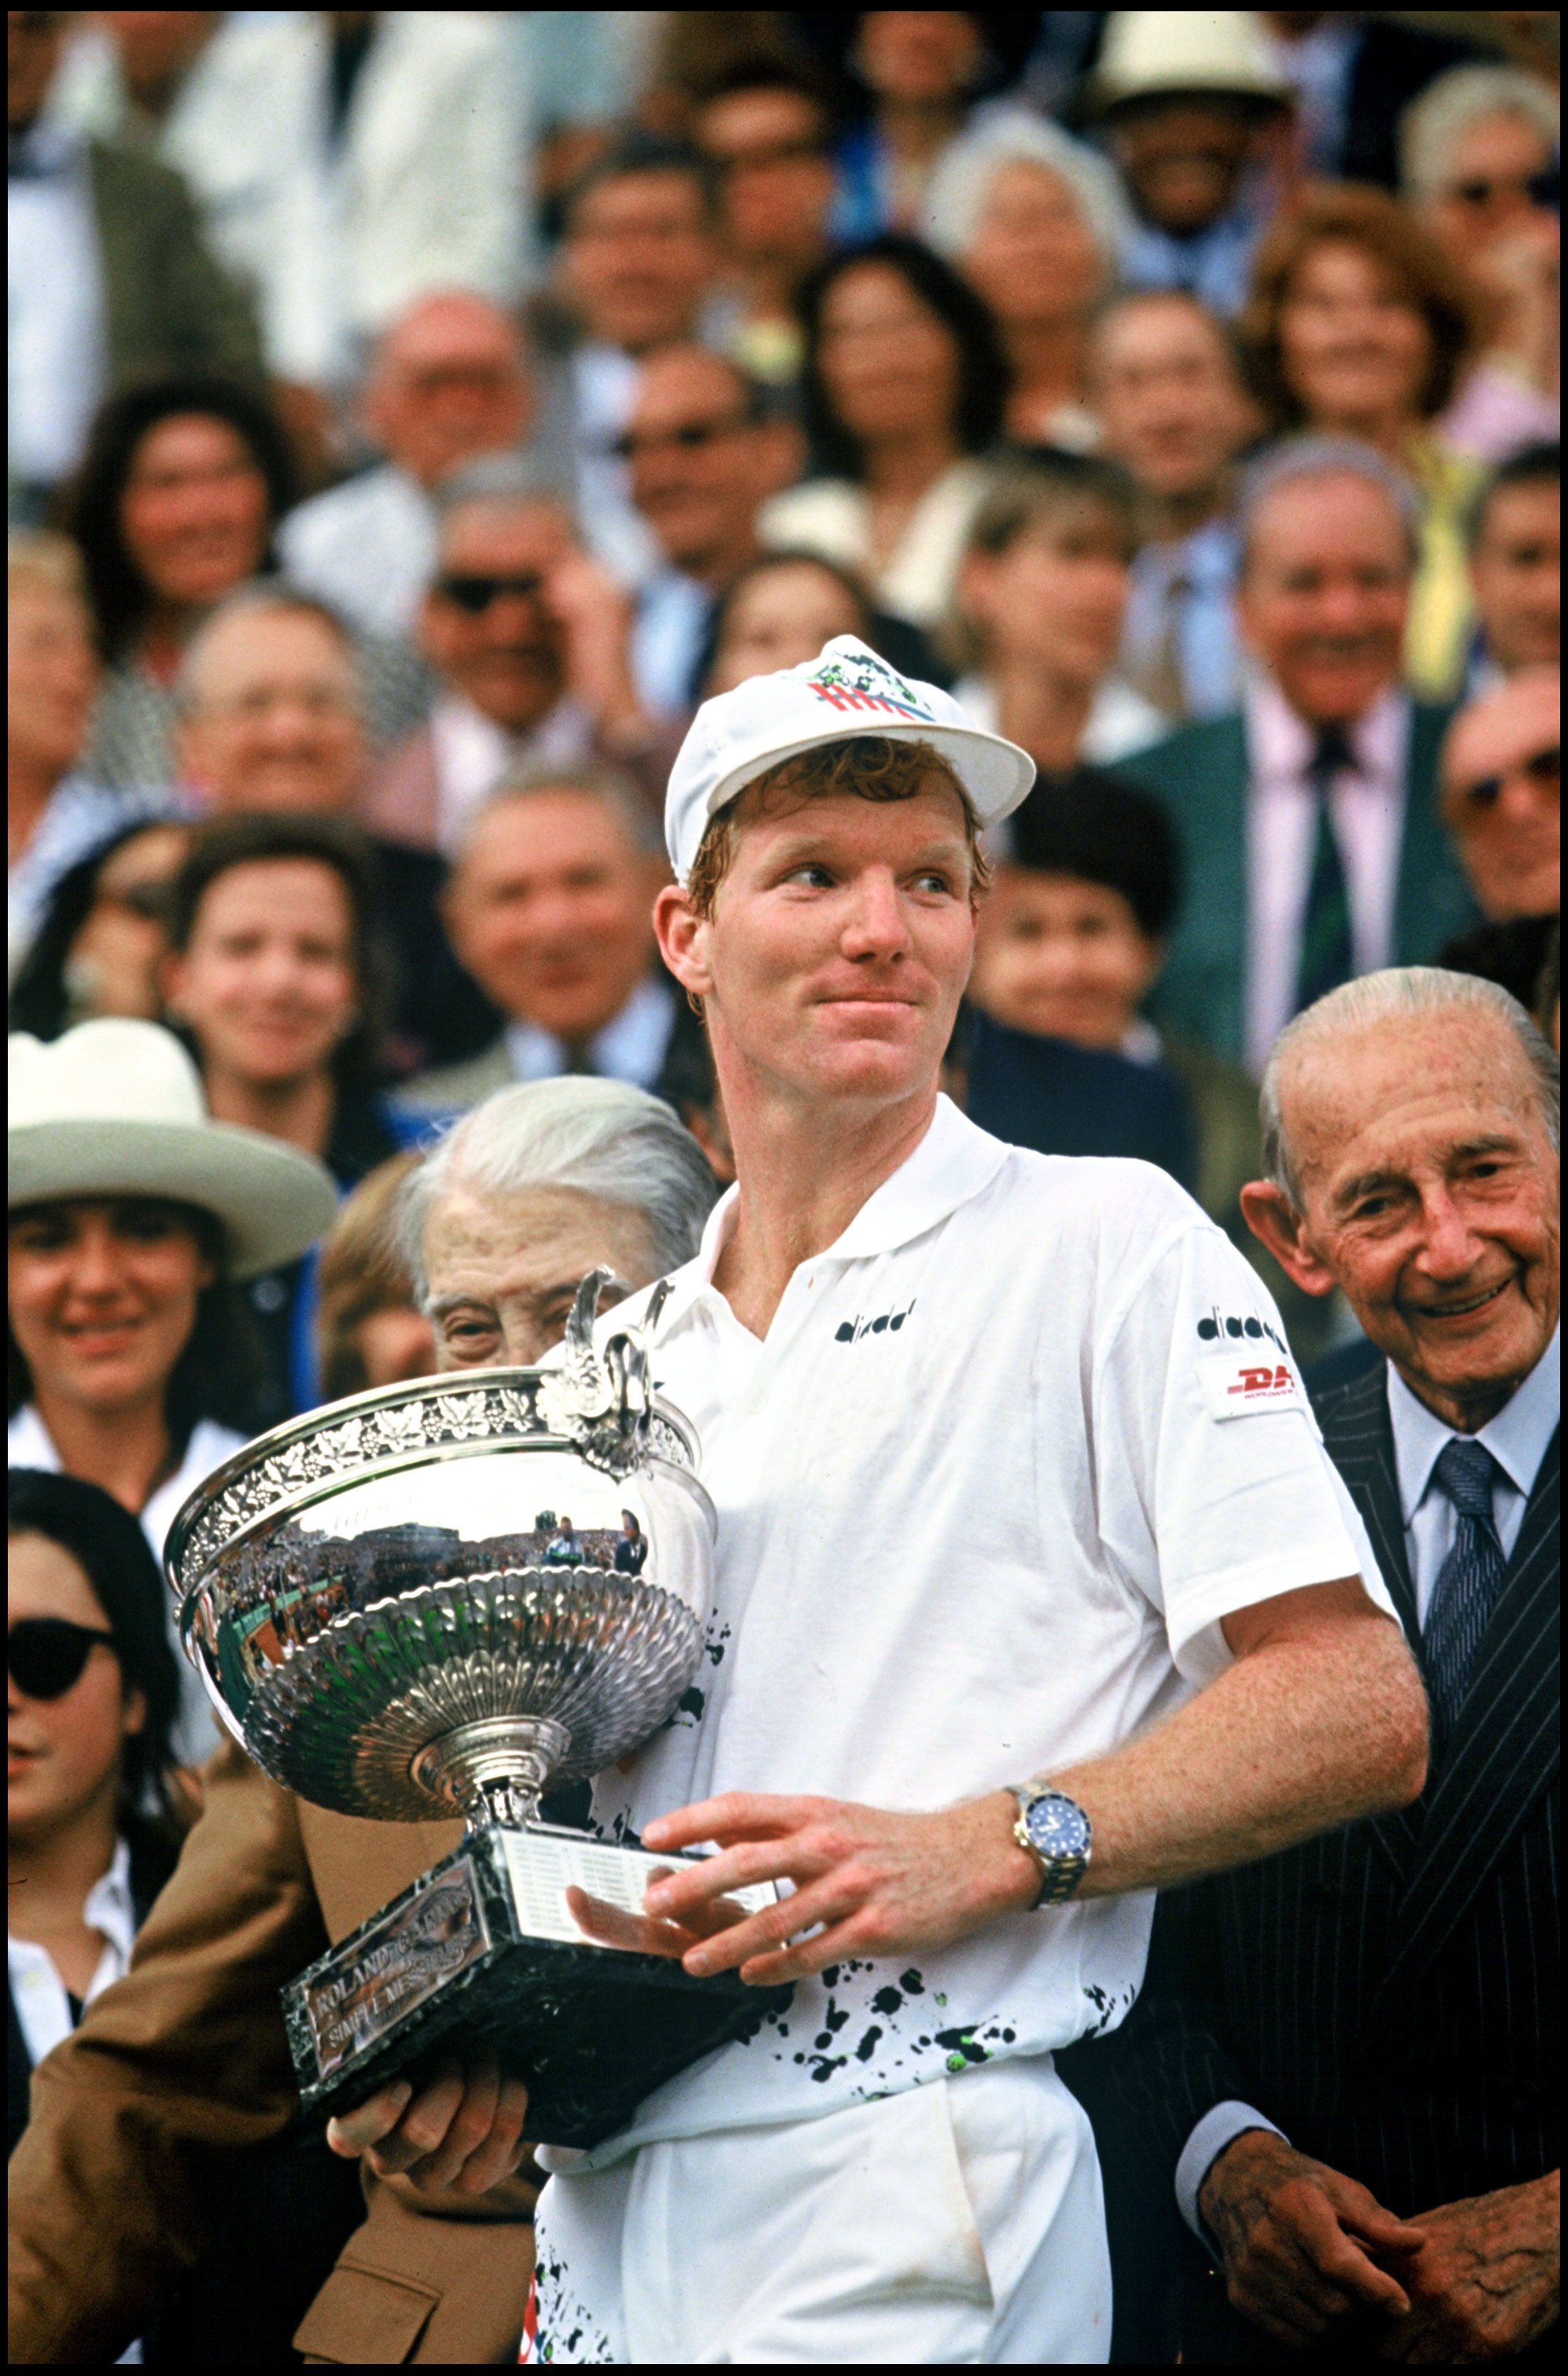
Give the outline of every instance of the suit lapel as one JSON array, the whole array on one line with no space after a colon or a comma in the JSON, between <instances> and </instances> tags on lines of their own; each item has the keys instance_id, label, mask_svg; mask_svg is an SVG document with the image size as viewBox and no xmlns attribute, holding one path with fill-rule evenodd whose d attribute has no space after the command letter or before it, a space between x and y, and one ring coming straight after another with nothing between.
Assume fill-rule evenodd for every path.
<instances>
[{"instance_id":1,"label":"suit lapel","mask_svg":"<svg viewBox=\"0 0 1568 2376\"><path fill-rule=\"evenodd\" d=\"M1432 963L1444 942L1478 921L1477 911L1440 814L1437 794L1438 766L1443 739L1454 713L1452 705L1412 703L1394 925L1394 964Z\"/></svg>"},{"instance_id":2,"label":"suit lapel","mask_svg":"<svg viewBox=\"0 0 1568 2376\"><path fill-rule=\"evenodd\" d=\"M1420 1841L1398 1924L1398 1944L1373 2008L1408 2003L1411 1985L1442 1947L1557 1770L1560 1760L1560 1479L1556 1434L1536 1482L1501 1594L1478 1652L1476 1669L1457 1728L1420 1807Z\"/></svg>"},{"instance_id":3,"label":"suit lapel","mask_svg":"<svg viewBox=\"0 0 1568 2376\"><path fill-rule=\"evenodd\" d=\"M1365 1525L1386 1586L1408 1641L1416 1648L1419 1637L1415 1595L1408 1569L1391 1422L1388 1415L1385 1364L1379 1360L1372 1369L1324 1397L1316 1409L1325 1445L1339 1471ZM1420 1807L1392 1810L1365 1820L1367 1828L1403 1882L1412 1871L1420 1832Z\"/></svg>"}]
</instances>

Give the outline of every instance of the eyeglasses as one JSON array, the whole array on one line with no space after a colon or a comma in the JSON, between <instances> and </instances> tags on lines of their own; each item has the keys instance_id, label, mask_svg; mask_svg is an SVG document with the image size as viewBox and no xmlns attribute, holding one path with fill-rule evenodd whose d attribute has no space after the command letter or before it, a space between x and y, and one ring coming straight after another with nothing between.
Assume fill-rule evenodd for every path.
<instances>
[{"instance_id":1,"label":"eyeglasses","mask_svg":"<svg viewBox=\"0 0 1568 2376\"><path fill-rule=\"evenodd\" d=\"M639 453L668 447L689 452L702 451L721 438L735 434L750 424L746 414L736 413L716 421L684 422L661 431L640 433L625 432L611 442L608 451L616 458L625 463L634 460Z\"/></svg>"},{"instance_id":2,"label":"eyeglasses","mask_svg":"<svg viewBox=\"0 0 1568 2376\"><path fill-rule=\"evenodd\" d=\"M537 600L546 582L541 573L530 572L504 576L456 573L445 573L435 578L434 590L442 597L472 616L481 615L495 601L507 594L525 600Z\"/></svg>"},{"instance_id":3,"label":"eyeglasses","mask_svg":"<svg viewBox=\"0 0 1568 2376\"><path fill-rule=\"evenodd\" d=\"M1483 809L1493 807L1501 795L1504 783L1512 778L1522 776L1543 795L1561 794L1561 750L1559 745L1538 752L1517 762L1506 770L1479 780L1464 789L1460 796L1468 807Z\"/></svg>"},{"instance_id":4,"label":"eyeglasses","mask_svg":"<svg viewBox=\"0 0 1568 2376\"><path fill-rule=\"evenodd\" d=\"M57 1618L21 1618L7 1629L7 1663L10 1679L26 1697L42 1702L54 1702L72 1690L80 1679L93 1647L100 1643L113 1648L115 1641L112 1633Z\"/></svg>"},{"instance_id":5,"label":"eyeglasses","mask_svg":"<svg viewBox=\"0 0 1568 2376\"><path fill-rule=\"evenodd\" d=\"M1446 196L1476 209L1485 208L1498 196L1524 196L1538 207L1555 211L1561 204L1561 169L1552 166L1528 176L1472 177L1449 184Z\"/></svg>"}]
</instances>

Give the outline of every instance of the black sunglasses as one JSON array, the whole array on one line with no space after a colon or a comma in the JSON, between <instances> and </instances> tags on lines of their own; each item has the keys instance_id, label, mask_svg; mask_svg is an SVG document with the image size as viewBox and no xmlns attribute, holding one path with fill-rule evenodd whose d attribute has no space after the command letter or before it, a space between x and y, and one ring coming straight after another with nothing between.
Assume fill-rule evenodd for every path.
<instances>
[{"instance_id":1,"label":"black sunglasses","mask_svg":"<svg viewBox=\"0 0 1568 2376\"><path fill-rule=\"evenodd\" d=\"M1536 789L1543 792L1561 791L1561 750L1559 745L1538 752L1518 762L1506 774L1525 776ZM1479 780L1465 789L1463 796L1468 805L1484 808L1494 805L1501 794L1506 777L1502 772Z\"/></svg>"},{"instance_id":2,"label":"black sunglasses","mask_svg":"<svg viewBox=\"0 0 1568 2376\"><path fill-rule=\"evenodd\" d=\"M544 576L536 572L500 576L446 572L436 578L434 591L471 615L481 615L495 600L507 594L531 600L538 598L545 584Z\"/></svg>"},{"instance_id":3,"label":"black sunglasses","mask_svg":"<svg viewBox=\"0 0 1568 2376\"><path fill-rule=\"evenodd\" d=\"M57 1618L21 1618L7 1629L7 1663L10 1679L26 1697L45 1703L58 1700L72 1689L80 1679L94 1645L115 1646L113 1633Z\"/></svg>"},{"instance_id":4,"label":"black sunglasses","mask_svg":"<svg viewBox=\"0 0 1568 2376\"><path fill-rule=\"evenodd\" d=\"M670 446L683 451L698 451L751 425L746 414L734 414L719 421L685 422L661 432L636 434L628 430L611 442L609 451L618 460L630 463L640 451Z\"/></svg>"}]
</instances>

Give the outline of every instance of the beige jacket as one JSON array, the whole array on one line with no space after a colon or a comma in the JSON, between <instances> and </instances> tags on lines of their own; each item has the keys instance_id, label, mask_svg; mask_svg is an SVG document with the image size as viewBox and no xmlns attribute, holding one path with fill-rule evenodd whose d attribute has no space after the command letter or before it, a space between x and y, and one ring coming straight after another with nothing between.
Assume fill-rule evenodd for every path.
<instances>
[{"instance_id":1,"label":"beige jacket","mask_svg":"<svg viewBox=\"0 0 1568 2376\"><path fill-rule=\"evenodd\" d=\"M12 2364L110 2361L145 2324L208 2236L213 2154L256 2143L286 2127L297 2101L279 2002L281 1984L457 1845L461 1825L375 1824L327 1813L276 1788L232 1745L210 1761L205 1811L139 1936L129 1973L90 2005L78 2029L37 2068L30 2121L9 2166L9 2335ZM295 2334L307 2359L360 2364L480 2363L515 2358L531 2273L534 2185L517 2178L481 2198L422 2197L404 2180L380 2182L366 2173L367 2214Z\"/></svg>"}]
</instances>

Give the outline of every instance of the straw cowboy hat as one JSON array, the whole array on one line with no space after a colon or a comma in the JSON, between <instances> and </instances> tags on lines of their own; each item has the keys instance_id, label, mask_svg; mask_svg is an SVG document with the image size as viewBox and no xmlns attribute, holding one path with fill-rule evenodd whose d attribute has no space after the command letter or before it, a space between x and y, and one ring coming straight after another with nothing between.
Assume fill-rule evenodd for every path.
<instances>
[{"instance_id":1,"label":"straw cowboy hat","mask_svg":"<svg viewBox=\"0 0 1568 2376\"><path fill-rule=\"evenodd\" d=\"M9 1038L8 1208L74 1197L139 1195L165 1198L207 1210L225 1226L232 1274L241 1278L293 1260L319 1238L333 1219L338 1197L331 1175L317 1159L251 1129L212 1122L207 1113L199 1077L186 1051L168 1030L147 1021L106 1018L82 1024L47 1045L23 1033Z\"/></svg>"},{"instance_id":2,"label":"straw cowboy hat","mask_svg":"<svg viewBox=\"0 0 1568 2376\"><path fill-rule=\"evenodd\" d=\"M1256 102L1261 110L1288 104L1293 94L1276 67L1256 14L1247 12L1128 11L1111 15L1092 86L1093 104L1102 113L1140 99L1189 92L1222 93Z\"/></svg>"}]
</instances>

